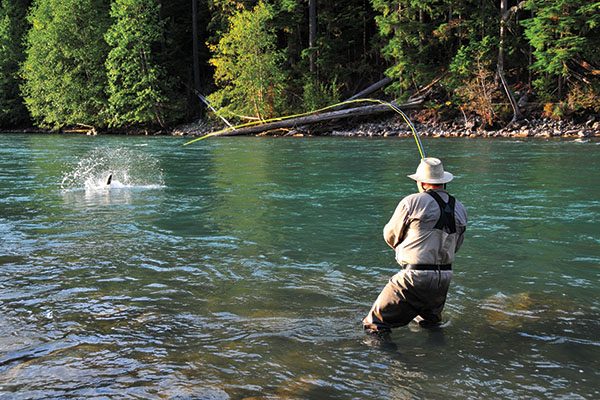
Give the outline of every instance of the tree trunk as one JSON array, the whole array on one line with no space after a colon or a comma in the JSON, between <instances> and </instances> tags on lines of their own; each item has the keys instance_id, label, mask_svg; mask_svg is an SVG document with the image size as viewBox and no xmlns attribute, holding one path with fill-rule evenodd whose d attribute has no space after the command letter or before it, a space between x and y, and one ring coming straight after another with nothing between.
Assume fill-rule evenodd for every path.
<instances>
[{"instance_id":1,"label":"tree trunk","mask_svg":"<svg viewBox=\"0 0 600 400\"><path fill-rule=\"evenodd\" d=\"M199 64L198 27L198 0L192 0L192 19L193 51L193 66L194 88L196 91L200 91L200 68Z\"/></svg>"},{"instance_id":2,"label":"tree trunk","mask_svg":"<svg viewBox=\"0 0 600 400\"><path fill-rule=\"evenodd\" d=\"M506 33L506 24L511 15L507 6L507 0L500 0L500 23L499 42L497 66L497 76L500 80L513 110L513 117L509 124L509 125L518 120L521 116L518 104L507 83L504 71L504 45Z\"/></svg>"},{"instance_id":3,"label":"tree trunk","mask_svg":"<svg viewBox=\"0 0 600 400\"><path fill-rule=\"evenodd\" d=\"M506 21L505 21L507 10L507 0L500 0L500 20L499 43L497 65L497 71L499 75L504 73L504 44L506 28Z\"/></svg>"},{"instance_id":4,"label":"tree trunk","mask_svg":"<svg viewBox=\"0 0 600 400\"><path fill-rule=\"evenodd\" d=\"M309 56L309 62L310 64L309 69L312 74L316 73L316 53L315 46L316 48L317 28L317 0L308 0L309 12L309 47L310 51Z\"/></svg>"}]
</instances>

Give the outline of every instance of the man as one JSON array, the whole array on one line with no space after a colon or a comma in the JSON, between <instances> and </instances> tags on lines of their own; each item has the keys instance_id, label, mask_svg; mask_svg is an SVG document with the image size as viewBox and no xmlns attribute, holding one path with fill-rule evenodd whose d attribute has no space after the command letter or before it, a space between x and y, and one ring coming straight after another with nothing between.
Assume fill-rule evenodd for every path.
<instances>
[{"instance_id":1,"label":"man","mask_svg":"<svg viewBox=\"0 0 600 400\"><path fill-rule=\"evenodd\" d=\"M419 193L412 194L401 200L383 232L386 243L395 250L396 259L403 269L391 278L380 294L363 323L364 328L368 333L379 334L389 333L392 328L406 325L414 319L422 326L431 327L439 326L442 319L441 315L452 276L452 265L455 254L462 244L467 222L467 215L464 206L446 192L445 185L453 179L453 174L444 171L442 162L436 158L423 158L420 163L415 174L407 176L416 181Z\"/></svg>"}]
</instances>

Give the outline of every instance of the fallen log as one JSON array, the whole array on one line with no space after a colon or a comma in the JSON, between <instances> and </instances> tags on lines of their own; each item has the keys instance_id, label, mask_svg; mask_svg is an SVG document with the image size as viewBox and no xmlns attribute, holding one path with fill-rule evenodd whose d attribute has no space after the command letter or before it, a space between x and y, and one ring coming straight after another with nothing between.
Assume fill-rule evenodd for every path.
<instances>
[{"instance_id":1,"label":"fallen log","mask_svg":"<svg viewBox=\"0 0 600 400\"><path fill-rule=\"evenodd\" d=\"M343 101L341 105L332 109L332 111L342 109L348 105L343 103L347 103L357 99L365 98L369 95L388 85L388 84L392 82L392 78L386 77L371 85L366 88ZM289 132L286 136L295 134L298 131L302 131L307 129L303 126L295 126L295 130Z\"/></svg>"},{"instance_id":2,"label":"fallen log","mask_svg":"<svg viewBox=\"0 0 600 400\"><path fill-rule=\"evenodd\" d=\"M394 112L393 108L385 104L364 106L341 110L334 111L277 121L230 130L228 129L218 133L218 136L234 136L258 134L263 132L281 129L295 128L299 126L304 126L316 123L340 119L355 117L361 117L380 114L388 112ZM400 104L396 106L403 110L408 110L421 108L422 100Z\"/></svg>"},{"instance_id":3,"label":"fallen log","mask_svg":"<svg viewBox=\"0 0 600 400\"><path fill-rule=\"evenodd\" d=\"M390 83L392 82L392 78L386 77L385 78L368 87L352 96L345 101L348 101L366 97L368 95L384 87Z\"/></svg>"}]
</instances>

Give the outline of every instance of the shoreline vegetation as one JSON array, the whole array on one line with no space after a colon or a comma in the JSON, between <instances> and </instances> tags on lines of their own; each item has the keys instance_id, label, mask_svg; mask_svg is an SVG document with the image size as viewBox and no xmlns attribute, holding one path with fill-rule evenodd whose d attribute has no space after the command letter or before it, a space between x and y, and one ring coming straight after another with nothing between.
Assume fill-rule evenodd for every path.
<instances>
[{"instance_id":1,"label":"shoreline vegetation","mask_svg":"<svg viewBox=\"0 0 600 400\"><path fill-rule=\"evenodd\" d=\"M200 135L223 128L225 122L246 127L223 135L256 134L356 136L404 136L403 125L382 117L392 103L407 113L424 136L597 137L600 103L600 3L588 0L528 0L409 2L402 0L349 0L342 2L251 0L213 1L107 0L0 0L0 130L98 134L102 133ZM261 128L244 124L274 120ZM366 97L381 104L356 104ZM299 120L275 118L288 115L303 116Z\"/></svg>"}]
</instances>

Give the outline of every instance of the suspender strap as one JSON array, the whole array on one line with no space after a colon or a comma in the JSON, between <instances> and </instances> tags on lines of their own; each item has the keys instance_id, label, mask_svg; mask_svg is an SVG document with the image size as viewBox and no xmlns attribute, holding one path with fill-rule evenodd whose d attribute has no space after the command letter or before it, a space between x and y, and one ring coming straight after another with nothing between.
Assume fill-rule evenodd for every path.
<instances>
[{"instance_id":1,"label":"suspender strap","mask_svg":"<svg viewBox=\"0 0 600 400\"><path fill-rule=\"evenodd\" d=\"M437 203L440 208L440 216L434 228L434 229L438 229L443 230L451 234L456 232L456 225L454 212L455 206L455 198L448 194L449 198L448 203L445 203L442 199L439 194L431 190L425 192L433 197Z\"/></svg>"}]
</instances>

